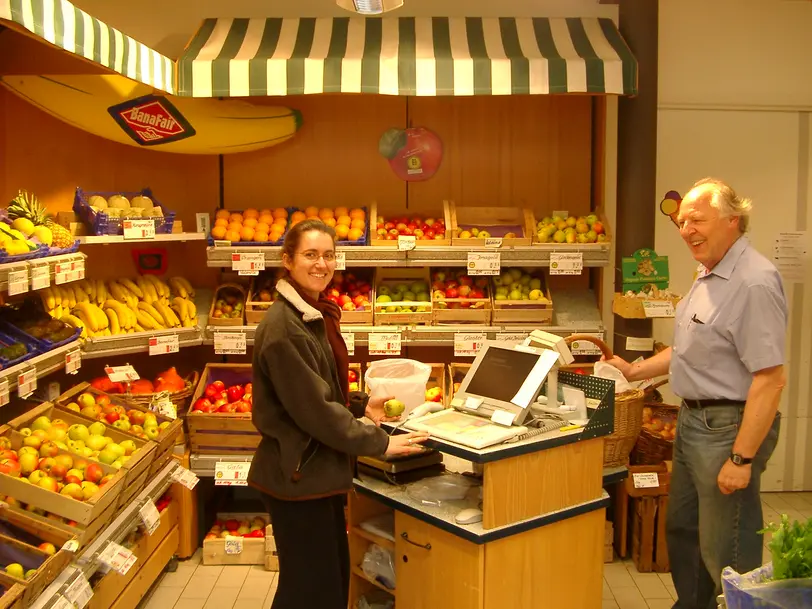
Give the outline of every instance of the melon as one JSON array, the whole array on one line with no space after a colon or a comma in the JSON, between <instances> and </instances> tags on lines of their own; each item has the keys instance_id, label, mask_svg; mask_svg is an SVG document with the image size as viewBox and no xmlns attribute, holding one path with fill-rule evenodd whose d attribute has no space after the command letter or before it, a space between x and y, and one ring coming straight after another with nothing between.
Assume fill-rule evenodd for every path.
<instances>
[{"instance_id":1,"label":"melon","mask_svg":"<svg viewBox=\"0 0 812 609\"><path fill-rule=\"evenodd\" d=\"M131 208L129 200L125 197L121 195L112 195L108 201L109 208L123 209L127 209Z\"/></svg>"},{"instance_id":2,"label":"melon","mask_svg":"<svg viewBox=\"0 0 812 609\"><path fill-rule=\"evenodd\" d=\"M104 210L108 208L108 204L107 200L103 197L99 195L92 195L88 200L89 205L97 210Z\"/></svg>"}]
</instances>

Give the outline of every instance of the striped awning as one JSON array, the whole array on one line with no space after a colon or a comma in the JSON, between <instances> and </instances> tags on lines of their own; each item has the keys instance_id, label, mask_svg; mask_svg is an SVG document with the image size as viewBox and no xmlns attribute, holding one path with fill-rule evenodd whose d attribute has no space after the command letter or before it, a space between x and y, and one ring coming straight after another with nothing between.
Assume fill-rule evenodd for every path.
<instances>
[{"instance_id":1,"label":"striped awning","mask_svg":"<svg viewBox=\"0 0 812 609\"><path fill-rule=\"evenodd\" d=\"M391 95L448 96L577 93L632 95L637 93L637 63L612 20L593 18L394 18L370 19L351 17L337 18L207 19L177 63L179 95L206 97L270 96L329 93L370 93Z\"/></svg>"},{"instance_id":2,"label":"striped awning","mask_svg":"<svg viewBox=\"0 0 812 609\"><path fill-rule=\"evenodd\" d=\"M173 61L118 30L109 26L78 8L67 0L0 0L0 18L28 31L60 48L101 65L132 79L169 93L174 93L175 65Z\"/></svg>"}]
</instances>

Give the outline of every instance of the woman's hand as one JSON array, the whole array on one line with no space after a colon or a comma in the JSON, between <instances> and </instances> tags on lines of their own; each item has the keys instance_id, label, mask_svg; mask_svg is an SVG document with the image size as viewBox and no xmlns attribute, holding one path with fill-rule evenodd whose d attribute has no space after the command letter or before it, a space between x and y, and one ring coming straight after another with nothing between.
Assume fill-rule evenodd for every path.
<instances>
[{"instance_id":1,"label":"woman's hand","mask_svg":"<svg viewBox=\"0 0 812 609\"><path fill-rule=\"evenodd\" d=\"M395 399L393 395L388 397L370 397L365 410L365 416L379 426L381 422L387 422L398 421L401 417L387 417L384 409L384 405L388 400Z\"/></svg>"},{"instance_id":2,"label":"woman's hand","mask_svg":"<svg viewBox=\"0 0 812 609\"><path fill-rule=\"evenodd\" d=\"M389 456L400 456L420 453L423 449L420 445L429 438L429 434L424 432L412 432L408 433L389 436L389 443L384 455Z\"/></svg>"}]
</instances>

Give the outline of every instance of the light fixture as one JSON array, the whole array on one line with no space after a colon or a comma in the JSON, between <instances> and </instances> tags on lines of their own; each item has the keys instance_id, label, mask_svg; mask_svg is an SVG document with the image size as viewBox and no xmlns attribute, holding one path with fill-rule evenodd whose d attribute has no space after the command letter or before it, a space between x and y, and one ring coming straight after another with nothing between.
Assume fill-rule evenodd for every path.
<instances>
[{"instance_id":1,"label":"light fixture","mask_svg":"<svg viewBox=\"0 0 812 609\"><path fill-rule=\"evenodd\" d=\"M378 15L399 8L404 5L404 0L336 0L338 5L346 10L366 16L371 16Z\"/></svg>"}]
</instances>

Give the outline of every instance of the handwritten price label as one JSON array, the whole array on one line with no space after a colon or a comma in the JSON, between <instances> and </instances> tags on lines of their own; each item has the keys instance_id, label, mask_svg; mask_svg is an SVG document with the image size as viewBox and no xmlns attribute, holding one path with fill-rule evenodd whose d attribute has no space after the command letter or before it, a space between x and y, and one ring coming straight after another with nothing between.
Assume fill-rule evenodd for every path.
<instances>
[{"instance_id":1,"label":"handwritten price label","mask_svg":"<svg viewBox=\"0 0 812 609\"><path fill-rule=\"evenodd\" d=\"M485 248L498 248L502 247L503 242L502 238L495 238L486 238L484 244Z\"/></svg>"},{"instance_id":2,"label":"handwritten price label","mask_svg":"<svg viewBox=\"0 0 812 609\"><path fill-rule=\"evenodd\" d=\"M241 554L243 550L243 538L238 536L233 536L227 535L225 539L225 552L230 555Z\"/></svg>"},{"instance_id":3,"label":"handwritten price label","mask_svg":"<svg viewBox=\"0 0 812 609\"><path fill-rule=\"evenodd\" d=\"M467 273L470 276L487 275L498 275L501 268L501 257L499 252L469 252L467 256Z\"/></svg>"},{"instance_id":4,"label":"handwritten price label","mask_svg":"<svg viewBox=\"0 0 812 609\"><path fill-rule=\"evenodd\" d=\"M142 219L140 220L124 220L123 225L124 239L155 239L155 222L151 219Z\"/></svg>"},{"instance_id":5,"label":"handwritten price label","mask_svg":"<svg viewBox=\"0 0 812 609\"><path fill-rule=\"evenodd\" d=\"M454 336L454 355L460 357L475 357L482 348L487 335L479 333L477 334L457 333Z\"/></svg>"},{"instance_id":6,"label":"handwritten price label","mask_svg":"<svg viewBox=\"0 0 812 609\"><path fill-rule=\"evenodd\" d=\"M149 355L158 355L176 353L179 351L179 342L177 334L167 336L151 337L149 340Z\"/></svg>"},{"instance_id":7,"label":"handwritten price label","mask_svg":"<svg viewBox=\"0 0 812 609\"><path fill-rule=\"evenodd\" d=\"M658 473L633 473L633 484L636 489L647 488L657 488L661 485L659 485Z\"/></svg>"},{"instance_id":8,"label":"handwritten price label","mask_svg":"<svg viewBox=\"0 0 812 609\"><path fill-rule=\"evenodd\" d=\"M66 373L71 374L76 374L81 367L81 353L79 349L76 349L66 353L65 365L65 369Z\"/></svg>"},{"instance_id":9,"label":"handwritten price label","mask_svg":"<svg viewBox=\"0 0 812 609\"><path fill-rule=\"evenodd\" d=\"M644 313L647 318L654 318L658 317L663 318L667 318L674 317L675 313L672 301L660 300L644 300L643 303Z\"/></svg>"},{"instance_id":10,"label":"handwritten price label","mask_svg":"<svg viewBox=\"0 0 812 609\"><path fill-rule=\"evenodd\" d=\"M42 264L36 266L32 265L30 270L31 290L37 290L49 287L51 283L50 272L50 268L48 264Z\"/></svg>"},{"instance_id":11,"label":"handwritten price label","mask_svg":"<svg viewBox=\"0 0 812 609\"><path fill-rule=\"evenodd\" d=\"M215 486L247 486L247 479L251 464L250 462L217 462L215 465Z\"/></svg>"},{"instance_id":12,"label":"handwritten price label","mask_svg":"<svg viewBox=\"0 0 812 609\"><path fill-rule=\"evenodd\" d=\"M518 345L523 343L527 339L528 335L527 333L496 333L496 340L502 342L512 345Z\"/></svg>"},{"instance_id":13,"label":"handwritten price label","mask_svg":"<svg viewBox=\"0 0 812 609\"><path fill-rule=\"evenodd\" d=\"M111 382L130 382L141 379L139 375L131 365L125 365L123 366L105 367L104 370Z\"/></svg>"},{"instance_id":14,"label":"handwritten price label","mask_svg":"<svg viewBox=\"0 0 812 609\"><path fill-rule=\"evenodd\" d=\"M140 517L148 535L152 535L156 529L160 526L160 514L153 501L149 500L139 511Z\"/></svg>"},{"instance_id":15,"label":"handwritten price label","mask_svg":"<svg viewBox=\"0 0 812 609\"><path fill-rule=\"evenodd\" d=\"M355 333L342 333L342 336L345 342L348 352L349 356L354 356L355 352Z\"/></svg>"},{"instance_id":16,"label":"handwritten price label","mask_svg":"<svg viewBox=\"0 0 812 609\"><path fill-rule=\"evenodd\" d=\"M401 333L376 333L368 335L369 355L401 355Z\"/></svg>"},{"instance_id":17,"label":"handwritten price label","mask_svg":"<svg viewBox=\"0 0 812 609\"><path fill-rule=\"evenodd\" d=\"M8 273L8 295L15 295L28 292L29 288L29 273L27 268L16 271L12 271Z\"/></svg>"},{"instance_id":18,"label":"handwritten price label","mask_svg":"<svg viewBox=\"0 0 812 609\"><path fill-rule=\"evenodd\" d=\"M346 252L337 251L335 255L335 261L336 263L335 270L346 270Z\"/></svg>"},{"instance_id":19,"label":"handwritten price label","mask_svg":"<svg viewBox=\"0 0 812 609\"><path fill-rule=\"evenodd\" d=\"M571 252L567 253L559 252L552 252L550 255L550 275L581 275L583 271L583 255L579 252Z\"/></svg>"},{"instance_id":20,"label":"handwritten price label","mask_svg":"<svg viewBox=\"0 0 812 609\"><path fill-rule=\"evenodd\" d=\"M236 355L245 354L247 351L247 341L246 334L241 332L214 332L214 342L215 354Z\"/></svg>"},{"instance_id":21,"label":"handwritten price label","mask_svg":"<svg viewBox=\"0 0 812 609\"><path fill-rule=\"evenodd\" d=\"M416 237L413 235L399 235L397 241L399 250L407 251L412 250L416 247Z\"/></svg>"},{"instance_id":22,"label":"handwritten price label","mask_svg":"<svg viewBox=\"0 0 812 609\"><path fill-rule=\"evenodd\" d=\"M232 270L237 271L242 276L256 276L261 271L265 271L265 254L261 252L257 253L238 253L232 254Z\"/></svg>"},{"instance_id":23,"label":"handwritten price label","mask_svg":"<svg viewBox=\"0 0 812 609\"><path fill-rule=\"evenodd\" d=\"M192 471L182 467L177 467L172 474L172 479L176 482L182 485L189 490L193 490L200 480Z\"/></svg>"}]
</instances>

